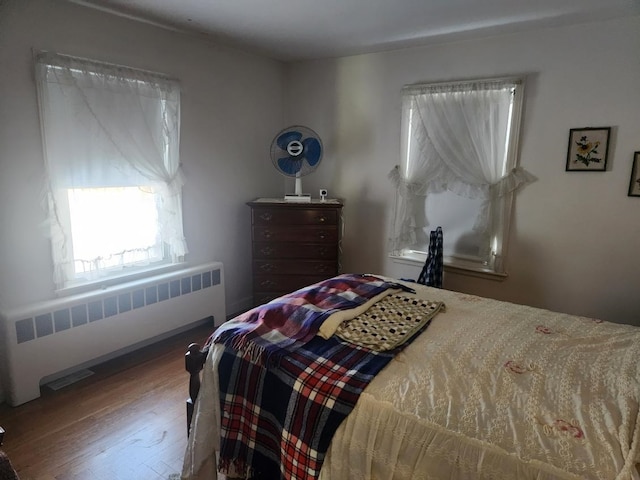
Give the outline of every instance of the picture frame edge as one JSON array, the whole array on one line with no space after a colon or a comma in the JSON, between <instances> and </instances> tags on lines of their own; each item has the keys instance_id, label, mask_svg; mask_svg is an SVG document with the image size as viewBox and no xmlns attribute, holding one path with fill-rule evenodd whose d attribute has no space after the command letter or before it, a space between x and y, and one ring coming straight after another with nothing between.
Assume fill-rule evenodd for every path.
<instances>
[{"instance_id":1,"label":"picture frame edge","mask_svg":"<svg viewBox=\"0 0 640 480\"><path fill-rule=\"evenodd\" d=\"M640 151L635 151L633 154L632 165L630 174L630 178L628 192L627 196L632 197L640 197L640 193L633 193L634 187L634 182L640 179L640 175L638 175L638 165L640 162Z\"/></svg>"},{"instance_id":2,"label":"picture frame edge","mask_svg":"<svg viewBox=\"0 0 640 480\"><path fill-rule=\"evenodd\" d=\"M565 168L565 172L607 172L609 149L611 138L611 133L612 127L608 126L606 127L588 127L570 128L569 135ZM595 169L583 168L570 168L571 156L572 151L571 144L574 132L579 131L595 131L606 131L606 143L602 168Z\"/></svg>"}]
</instances>

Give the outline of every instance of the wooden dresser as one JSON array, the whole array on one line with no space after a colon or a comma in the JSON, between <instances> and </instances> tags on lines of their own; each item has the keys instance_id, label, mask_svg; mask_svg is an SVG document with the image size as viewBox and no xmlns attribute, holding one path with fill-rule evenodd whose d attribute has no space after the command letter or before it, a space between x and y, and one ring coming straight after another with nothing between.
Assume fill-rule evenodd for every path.
<instances>
[{"instance_id":1,"label":"wooden dresser","mask_svg":"<svg viewBox=\"0 0 640 480\"><path fill-rule=\"evenodd\" d=\"M312 200L312 203L294 203L276 199L258 199L247 204L251 207L252 230L253 290L254 305L258 305L307 285L332 277L339 273L339 263L341 212L343 205L339 200Z\"/></svg>"}]
</instances>

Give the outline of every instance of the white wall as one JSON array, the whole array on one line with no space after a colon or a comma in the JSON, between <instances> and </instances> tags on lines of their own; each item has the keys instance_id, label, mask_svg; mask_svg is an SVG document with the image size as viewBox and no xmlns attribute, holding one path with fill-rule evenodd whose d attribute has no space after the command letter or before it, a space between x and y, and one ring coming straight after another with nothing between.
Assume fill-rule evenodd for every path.
<instances>
[{"instance_id":1,"label":"white wall","mask_svg":"<svg viewBox=\"0 0 640 480\"><path fill-rule=\"evenodd\" d=\"M222 47L188 36L63 2L43 0L13 0L2 12L0 28L0 99L0 216L2 233L0 255L0 306L8 308L53 297L49 244L40 226L44 218L39 199L43 167L43 160L32 63L32 48L50 50L164 73L180 79L182 92L181 160L186 178L184 190L184 226L190 252L188 261L195 263L216 259L225 263L230 308L249 293L250 251L249 209L244 203L258 196L277 193L282 189L282 180L269 161L269 147L272 137L282 126L282 63Z\"/></svg>"},{"instance_id":2,"label":"white wall","mask_svg":"<svg viewBox=\"0 0 640 480\"><path fill-rule=\"evenodd\" d=\"M386 174L399 162L400 112L400 89L411 83L522 74L528 75L521 140L521 165L540 179L517 195L507 266L510 277L501 282L446 273L446 288L572 313L640 325L640 303L637 297L640 285L640 198L627 197L632 155L640 146L640 16L614 21L486 38L477 40L320 61L301 62L287 67L287 123L302 123L316 130L325 142L325 156L319 169L305 179L305 189L316 193L318 187L327 187L331 195L346 199L343 267L347 271L364 271L416 278L420 269L399 266L388 259L386 242L394 193ZM569 129L586 126L611 126L613 132L607 173L566 173L565 166Z\"/></svg>"},{"instance_id":3,"label":"white wall","mask_svg":"<svg viewBox=\"0 0 640 480\"><path fill-rule=\"evenodd\" d=\"M225 267L227 312L231 313L248 305L251 293L250 212L245 203L256 197L279 194L284 184L269 160L269 145L274 134L283 126L283 66L279 62L208 43L199 38L136 22L65 2L50 0L3 0L0 5L0 310L54 298L50 249L42 224L45 215L39 204L44 167L32 63L32 49L48 50L165 73L179 79L182 87L181 107L182 128L180 153L186 180L183 192L184 229L190 251L187 260L194 264L215 260L223 262Z\"/></svg>"}]
</instances>

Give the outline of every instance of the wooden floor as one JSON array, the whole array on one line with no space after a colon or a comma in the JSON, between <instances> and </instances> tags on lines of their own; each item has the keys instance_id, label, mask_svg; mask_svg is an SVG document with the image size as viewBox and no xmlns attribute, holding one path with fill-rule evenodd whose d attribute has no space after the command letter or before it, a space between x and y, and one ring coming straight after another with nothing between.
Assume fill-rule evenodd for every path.
<instances>
[{"instance_id":1,"label":"wooden floor","mask_svg":"<svg viewBox=\"0 0 640 480\"><path fill-rule=\"evenodd\" d=\"M188 375L184 369L184 354L189 343L198 342L202 344L213 330L212 324L207 324L119 358L91 368L94 375L57 391L42 386L42 397L16 408L0 404L0 423L7 431L2 449L6 452L22 480L167 480L171 474L180 473L186 441L185 401L188 395Z\"/></svg>"}]
</instances>

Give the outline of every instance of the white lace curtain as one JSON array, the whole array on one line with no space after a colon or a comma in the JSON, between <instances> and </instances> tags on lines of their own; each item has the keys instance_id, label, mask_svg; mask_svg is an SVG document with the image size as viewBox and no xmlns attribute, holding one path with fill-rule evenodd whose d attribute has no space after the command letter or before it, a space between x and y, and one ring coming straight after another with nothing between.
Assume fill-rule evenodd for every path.
<instances>
[{"instance_id":1,"label":"white lace curtain","mask_svg":"<svg viewBox=\"0 0 640 480\"><path fill-rule=\"evenodd\" d=\"M429 224L423 212L426 195L449 190L464 197L482 199L482 207L473 229L485 237L484 245L489 248L489 234L492 223L492 201L500 198L536 178L519 167L505 172L505 154L507 149L513 90L517 85L512 81L496 80L406 87L403 91L403 157L405 161L403 168L397 167L390 173L390 178L395 182L398 194L395 217L390 245L392 250L397 252L416 243L416 230Z\"/></svg>"},{"instance_id":2,"label":"white lace curtain","mask_svg":"<svg viewBox=\"0 0 640 480\"><path fill-rule=\"evenodd\" d=\"M182 225L181 193L183 178L179 164L180 89L176 81L157 74L45 52L36 55L36 73L47 174L46 197L53 249L55 282L60 288L69 280L69 272L74 260L71 256L69 227L61 218L67 188L77 188L150 185L159 194L160 202L158 228L174 259L184 256L187 252Z\"/></svg>"}]
</instances>

